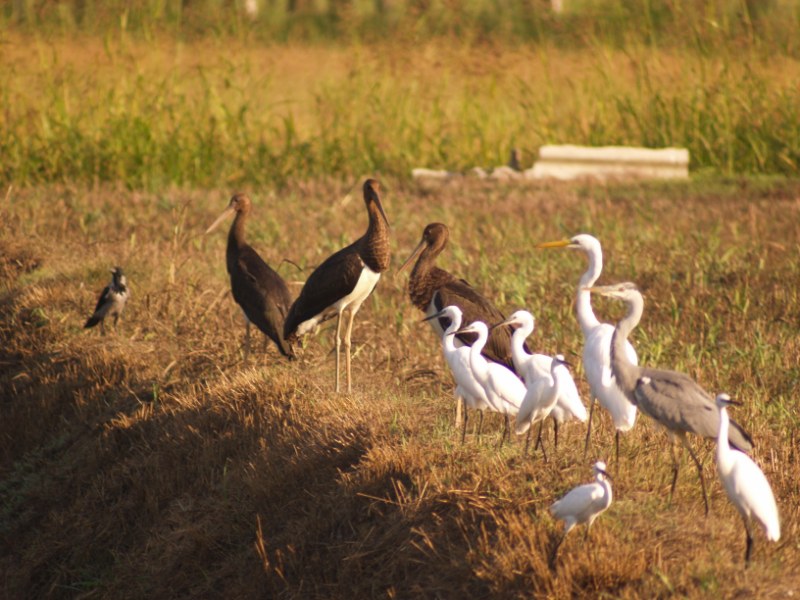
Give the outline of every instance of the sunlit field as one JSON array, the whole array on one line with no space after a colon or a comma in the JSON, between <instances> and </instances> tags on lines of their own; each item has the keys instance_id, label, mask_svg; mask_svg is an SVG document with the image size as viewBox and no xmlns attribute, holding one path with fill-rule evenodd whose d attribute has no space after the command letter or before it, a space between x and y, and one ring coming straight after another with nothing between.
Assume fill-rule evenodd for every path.
<instances>
[{"instance_id":1,"label":"sunlit field","mask_svg":"<svg viewBox=\"0 0 800 600\"><path fill-rule=\"evenodd\" d=\"M10 597L72 597L80 592L102 597L187 596L237 597L526 596L777 596L799 587L797 417L800 302L797 295L800 189L796 184L735 181L703 185L561 186L501 187L472 184L428 192L388 179L383 200L392 225L393 267L358 315L354 333L354 394L333 394L332 327L307 340L296 363L286 363L271 346L243 362L243 320L228 291L223 233L201 234L227 203L226 192L135 193L57 188L12 192L3 199L2 277L3 409L1 444L3 481L4 593ZM463 446L453 425L452 385L437 342L404 291L406 276L392 274L415 246L425 224L436 220L451 226L451 241L440 266L466 278L507 312L525 306L538 317L533 348L566 354L587 400L572 298L585 261L579 253L536 250L533 243L584 231L594 233L605 245L606 270L600 282L636 280L647 298L643 322L633 336L642 363L686 371L712 392L726 391L745 404L732 412L756 439L755 456L775 489L784 536L772 545L758 532L752 565L743 569L744 531L716 476L712 443L695 442L710 482L711 514L706 519L696 473L686 453L674 498L669 502L670 456L666 435L644 417L622 438L619 463L614 463L611 419L599 410L589 456L583 457L584 424L562 426L558 451L547 434L548 463L538 452L525 456L520 439L497 450L502 422L488 416L480 439L471 427ZM299 184L279 193L255 188L250 241L287 280L300 282L323 257L362 233L366 219L357 184ZM561 528L547 513L550 503L575 484L588 481L596 458L609 460L616 500L584 543L581 530L567 538L555 572L547 567L547 553ZM117 334L104 337L81 329L114 263L126 267L133 295ZM598 298L596 312L610 322L621 316L621 307Z\"/></svg>"},{"instance_id":2,"label":"sunlit field","mask_svg":"<svg viewBox=\"0 0 800 600\"><path fill-rule=\"evenodd\" d=\"M6 598L629 598L786 597L800 589L800 472L797 435L800 387L800 126L798 6L793 2L573 2L557 17L546 2L421 2L261 2L258 16L244 16L243 3L197 2L54 3L19 0L0 9L0 590ZM696 469L684 450L674 497L669 498L672 460L667 435L644 415L621 439L617 461L610 415L596 407L590 448L584 456L585 423L563 424L557 449L549 421L541 450L525 452L521 437L499 447L503 420L489 413L478 436L476 415L470 415L465 443L455 425L454 386L438 341L407 295L408 271L397 272L430 222L446 223L451 238L437 265L468 281L506 314L524 307L537 317L529 345L537 352L565 354L588 409L589 395L573 298L586 257L571 250L536 250L535 243L591 232L604 246L602 283L636 281L646 298L642 322L632 335L641 364L687 372L713 395L724 391L743 404L729 411L756 441L752 455L773 487L781 519L781 541L771 544L756 524L752 562L744 567L745 528L717 478L713 440L690 440L703 464L712 509L706 518ZM353 331L353 394L334 394L334 321L304 339L290 363L258 334L246 359L243 315L233 300L225 264L226 226L204 234L237 190L254 200L247 239L297 295L314 266L363 234L368 224L360 189L366 176L380 179L391 231L392 265L358 313ZM490 182L467 178L423 186L410 180L414 166L461 171L504 164L515 147L527 169L543 143L688 147L691 153L691 182ZM607 461L615 499L584 539L584 526L569 534L553 567L547 557L564 528L550 516L549 506L575 485L590 481L595 460ZM126 271L132 294L116 332L82 328L116 264ZM594 296L595 312L608 323L623 317L623 305Z\"/></svg>"}]
</instances>

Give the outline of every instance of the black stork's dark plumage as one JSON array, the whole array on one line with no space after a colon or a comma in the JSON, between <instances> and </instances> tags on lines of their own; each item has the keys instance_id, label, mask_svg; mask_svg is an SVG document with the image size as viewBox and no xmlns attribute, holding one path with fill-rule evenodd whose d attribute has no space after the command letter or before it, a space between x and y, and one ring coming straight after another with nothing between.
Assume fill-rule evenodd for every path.
<instances>
[{"instance_id":1,"label":"black stork's dark plumage","mask_svg":"<svg viewBox=\"0 0 800 600\"><path fill-rule=\"evenodd\" d=\"M450 305L456 306L462 311L464 324L481 320L489 326L505 320L504 316L490 301L480 294L465 280L456 277L435 265L435 260L445 247L449 237L449 229L443 223L431 223L426 226L419 244L397 272L401 271L419 255L410 275L408 287L412 303L430 317ZM511 352L511 336L514 330L509 326L492 328L486 345L482 353L487 359L502 364L515 372ZM450 324L449 318L429 319L429 321L440 338ZM471 345L476 339L475 334L458 334L458 340L467 345Z\"/></svg>"},{"instance_id":2,"label":"black stork's dark plumage","mask_svg":"<svg viewBox=\"0 0 800 600\"><path fill-rule=\"evenodd\" d=\"M330 256L310 274L299 296L293 304L285 321L284 334L287 340L293 340L314 329L320 323L329 318L337 316L336 335L336 393L340 391L340 357L342 313L349 313L344 340L346 364L347 392L351 391L350 351L353 320L362 303L373 291L382 273L388 269L390 259L389 226L379 197L380 183L369 178L363 185L364 198L369 218L369 224L366 232L360 239Z\"/></svg>"},{"instance_id":3,"label":"black stork's dark plumage","mask_svg":"<svg viewBox=\"0 0 800 600\"><path fill-rule=\"evenodd\" d=\"M295 357L291 344L283 338L283 325L291 303L291 296L285 282L277 272L271 268L245 240L245 227L252 205L250 198L245 193L236 193L232 197L227 208L207 230L206 234L210 233L228 216L235 213L235 218L229 232L226 253L227 270L230 276L232 295L243 311L247 321L246 332L246 354L249 353L250 323L254 324L270 339L274 342L281 354L290 359Z\"/></svg>"},{"instance_id":4,"label":"black stork's dark plumage","mask_svg":"<svg viewBox=\"0 0 800 600\"><path fill-rule=\"evenodd\" d=\"M110 316L114 318L114 327L116 331L119 318L124 308L129 296L129 291L126 278L121 268L118 266L111 270L112 276L112 280L110 284L104 288L99 298L94 312L84 325L84 328L91 328L100 323L101 333L105 336L104 322L105 318Z\"/></svg>"}]
</instances>

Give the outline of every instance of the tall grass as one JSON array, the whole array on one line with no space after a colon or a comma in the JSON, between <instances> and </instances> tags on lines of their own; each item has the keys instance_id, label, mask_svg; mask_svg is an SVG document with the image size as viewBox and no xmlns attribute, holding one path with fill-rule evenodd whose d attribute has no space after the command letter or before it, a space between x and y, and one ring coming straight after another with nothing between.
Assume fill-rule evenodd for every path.
<instances>
[{"instance_id":1,"label":"tall grass","mask_svg":"<svg viewBox=\"0 0 800 600\"><path fill-rule=\"evenodd\" d=\"M543 143L674 145L690 148L693 168L724 174L743 173L795 174L800 160L800 66L796 58L799 37L785 34L798 28L800 12L795 2L750 3L746 2L568 2L565 14L553 15L546 2L504 4L481 0L457 4L389 2L261 3L262 11L253 20L243 16L242 5L208 0L190 3L162 1L111 3L72 2L42 3L17 0L0 11L8 24L0 57L0 91L4 110L0 128L0 184L32 185L55 182L115 182L133 188L287 183L290 178L329 175L351 179L369 171L406 177L414 165L461 170L504 163L512 145L524 148L528 162ZM308 45L312 33L287 34L303 23L317 23L329 43Z\"/></svg>"},{"instance_id":2,"label":"tall grass","mask_svg":"<svg viewBox=\"0 0 800 600\"><path fill-rule=\"evenodd\" d=\"M114 182L131 188L160 189L170 185L193 186L285 184L289 179L334 176L348 180L374 172L406 177L415 165L459 170L504 163L512 146L522 147L529 166L539 145L547 143L612 144L689 147L694 169L726 174L743 173L795 174L800 160L799 63L785 56L765 56L756 48L720 51L709 56L694 50L662 51L639 45L620 52L597 43L587 50L449 46L434 42L413 47L387 44L324 47L260 46L226 38L183 43L162 39L148 44L125 37L65 39L7 35L0 81L4 115L0 128L0 183L25 186L53 182Z\"/></svg>"}]
</instances>

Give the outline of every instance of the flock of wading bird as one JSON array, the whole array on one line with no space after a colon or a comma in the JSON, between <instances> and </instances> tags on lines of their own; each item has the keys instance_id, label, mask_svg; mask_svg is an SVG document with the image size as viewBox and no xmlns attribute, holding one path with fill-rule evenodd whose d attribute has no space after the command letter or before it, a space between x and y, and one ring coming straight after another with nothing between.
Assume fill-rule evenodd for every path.
<instances>
[{"instance_id":1,"label":"flock of wading bird","mask_svg":"<svg viewBox=\"0 0 800 600\"><path fill-rule=\"evenodd\" d=\"M595 399L611 414L616 431L616 460L619 456L619 434L634 427L638 409L665 428L672 442L672 497L680 468L673 441L676 436L688 450L698 471L707 516L709 509L702 466L687 438L688 433L717 440L717 468L726 493L743 518L746 535L745 564L749 563L753 543L751 518L760 522L771 542L780 539L780 526L775 499L763 472L746 453L754 446L751 438L741 426L727 416L726 406L737 403L722 392L715 399L688 375L673 371L639 366L635 350L627 339L642 317L644 299L634 283L595 286L602 272L602 249L598 239L583 233L570 239L538 244L538 248L564 248L582 251L588 258L588 268L577 283L577 318L584 337L583 363L591 394L584 457L589 444ZM541 445L542 422L550 416L554 422L554 442L557 448L558 424L570 419L587 420L587 415L564 357L531 353L525 341L534 329L534 316L522 309L507 318L490 302L465 281L435 266L436 259L447 244L449 233L444 223L426 225L420 243L399 271L416 259L407 285L412 303L423 312L442 343L443 352L456 383L455 393L459 409L464 406L461 441L465 435L468 409L484 411L498 412L506 418L501 444L508 435L512 417L516 434L526 434L526 453L532 426L538 422L537 448ZM340 392L340 350L344 341L347 393L351 391L350 345L353 320L362 303L371 294L390 261L390 228L380 200L380 184L371 178L362 185L369 222L365 235L327 258L311 273L294 303L285 282L245 240L245 225L252 207L248 195L236 193L227 208L205 233L213 231L226 217L236 214L227 239L226 260L233 297L243 311L247 322L245 353L249 353L250 322L256 325L288 359L295 359L292 343L335 315L336 392ZM565 530L551 552L551 565L564 538L576 524L587 523L587 534L592 523L612 502L612 490L604 462L594 463L595 481L572 490L550 507L555 518L565 521ZM129 293L123 272L118 266L85 327L91 327L108 315L118 319ZM627 304L627 314L614 326L598 321L591 306L592 292L620 300Z\"/></svg>"}]
</instances>

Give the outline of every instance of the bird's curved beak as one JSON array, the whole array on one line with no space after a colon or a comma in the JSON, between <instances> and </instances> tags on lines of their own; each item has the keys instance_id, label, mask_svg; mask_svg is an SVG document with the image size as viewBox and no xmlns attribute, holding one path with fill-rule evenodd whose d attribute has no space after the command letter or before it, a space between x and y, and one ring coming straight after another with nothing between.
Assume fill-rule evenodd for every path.
<instances>
[{"instance_id":1,"label":"bird's curved beak","mask_svg":"<svg viewBox=\"0 0 800 600\"><path fill-rule=\"evenodd\" d=\"M396 275L400 273L419 255L426 244L424 237L417 246L412 253L396 272Z\"/></svg>"},{"instance_id":2,"label":"bird's curved beak","mask_svg":"<svg viewBox=\"0 0 800 600\"><path fill-rule=\"evenodd\" d=\"M573 368L573 364L566 360L559 360L558 363L570 368Z\"/></svg>"},{"instance_id":3,"label":"bird's curved beak","mask_svg":"<svg viewBox=\"0 0 800 600\"><path fill-rule=\"evenodd\" d=\"M560 240L544 242L536 244L534 247L538 249L557 248L562 248L567 247L571 244L571 240L567 239L563 239L565 240Z\"/></svg>"},{"instance_id":4,"label":"bird's curved beak","mask_svg":"<svg viewBox=\"0 0 800 600\"><path fill-rule=\"evenodd\" d=\"M205 234L208 234L214 230L223 221L231 214L235 212L235 208L233 206L229 206L223 212L208 228L205 232Z\"/></svg>"},{"instance_id":5,"label":"bird's curved beak","mask_svg":"<svg viewBox=\"0 0 800 600\"><path fill-rule=\"evenodd\" d=\"M613 481L613 479L607 471L602 469L598 469L598 473L600 473L605 476L605 477L611 481Z\"/></svg>"}]
</instances>

